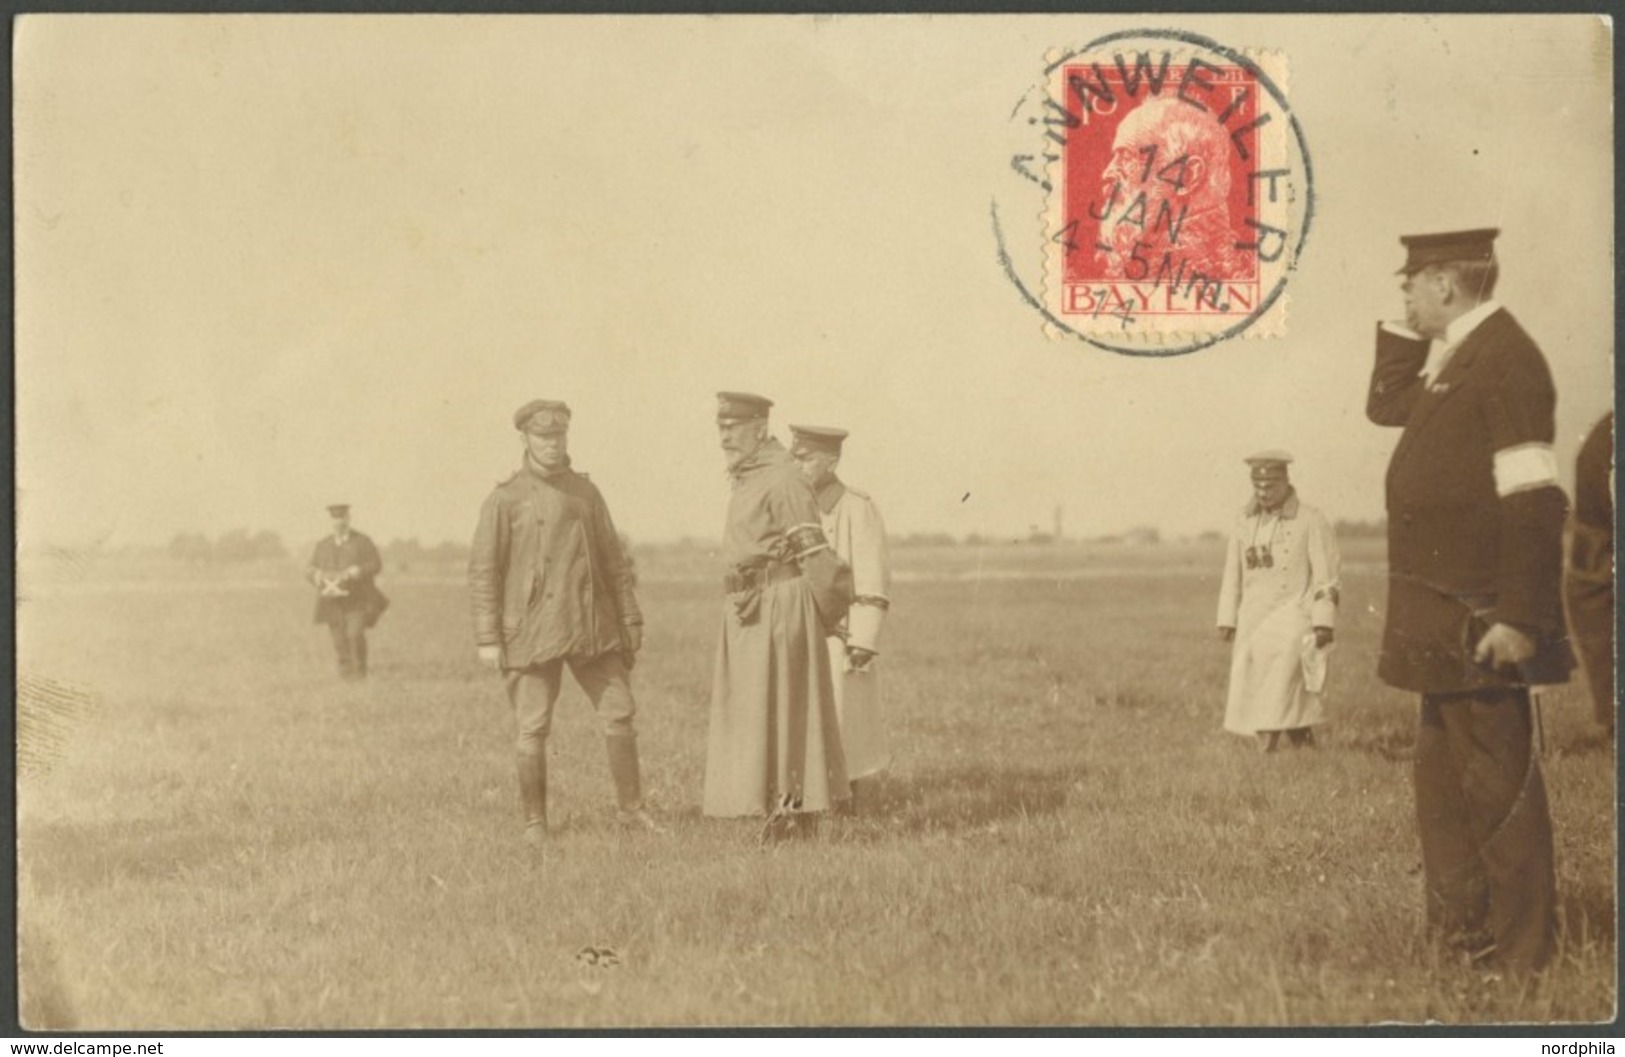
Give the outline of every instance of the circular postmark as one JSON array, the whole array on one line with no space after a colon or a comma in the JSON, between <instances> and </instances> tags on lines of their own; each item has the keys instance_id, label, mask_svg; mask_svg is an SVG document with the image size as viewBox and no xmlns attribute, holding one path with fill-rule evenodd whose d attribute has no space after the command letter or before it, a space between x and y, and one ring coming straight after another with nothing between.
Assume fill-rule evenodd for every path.
<instances>
[{"instance_id":1,"label":"circular postmark","mask_svg":"<svg viewBox=\"0 0 1625 1057\"><path fill-rule=\"evenodd\" d=\"M1139 29L1109 33L1079 48L1051 52L1041 81L1025 93L1011 113L1012 149L1007 179L993 198L990 213L1000 266L1025 301L1039 312L1046 332L1131 356L1172 356L1198 351L1232 338L1285 334L1288 282L1302 254L1313 217L1313 173L1306 141L1286 95L1287 56L1274 50L1238 50L1181 30Z\"/></svg>"}]
</instances>

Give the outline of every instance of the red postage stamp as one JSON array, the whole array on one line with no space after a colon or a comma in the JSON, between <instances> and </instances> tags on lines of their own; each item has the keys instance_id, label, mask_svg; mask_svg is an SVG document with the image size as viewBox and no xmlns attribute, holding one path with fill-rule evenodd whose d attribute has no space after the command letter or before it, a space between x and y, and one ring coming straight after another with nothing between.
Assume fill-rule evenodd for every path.
<instances>
[{"instance_id":1,"label":"red postage stamp","mask_svg":"<svg viewBox=\"0 0 1625 1057\"><path fill-rule=\"evenodd\" d=\"M1068 329L1130 345L1187 347L1232 336L1280 334L1285 323L1285 283L1307 224L1308 172L1282 91L1284 60L1277 54L1218 53L1177 41L1126 41L1052 60L1045 121L1049 183L1045 238L1045 300L1048 313Z\"/></svg>"}]
</instances>

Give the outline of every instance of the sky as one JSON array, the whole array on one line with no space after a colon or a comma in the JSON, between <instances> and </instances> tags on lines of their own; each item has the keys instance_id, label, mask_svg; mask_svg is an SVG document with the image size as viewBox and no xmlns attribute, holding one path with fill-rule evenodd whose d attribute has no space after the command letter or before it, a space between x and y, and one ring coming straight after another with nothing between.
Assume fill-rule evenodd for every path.
<instances>
[{"instance_id":1,"label":"sky","mask_svg":"<svg viewBox=\"0 0 1625 1057\"><path fill-rule=\"evenodd\" d=\"M75 547L162 543L179 531L275 530L292 543L321 535L328 502L351 502L356 525L377 539L467 540L485 494L519 465L512 410L536 396L572 405L571 455L603 490L620 529L637 542L718 538L728 492L713 422L716 390L753 390L774 398L774 432L795 421L849 428L842 477L874 496L892 531L1023 536L1062 508L1068 534L1089 537L1147 524L1175 537L1227 526L1249 494L1243 456L1267 446L1291 449L1299 492L1335 520L1382 517L1382 472L1399 433L1369 425L1363 412L1376 320L1399 317L1399 234L1500 226L1499 297L1543 346L1558 386L1558 460L1568 474L1583 434L1613 403L1611 28L1595 16L228 16L24 15L14 32L18 544ZM1000 267L989 213L998 203L1019 269L1041 262L1040 193L1010 170L1010 154L1034 145L1011 115L1054 50L1139 25L1190 30L1235 48L1283 53L1287 96L1313 160L1315 212L1279 337L1237 338L1183 357L1140 359L1049 336Z\"/></svg>"}]
</instances>

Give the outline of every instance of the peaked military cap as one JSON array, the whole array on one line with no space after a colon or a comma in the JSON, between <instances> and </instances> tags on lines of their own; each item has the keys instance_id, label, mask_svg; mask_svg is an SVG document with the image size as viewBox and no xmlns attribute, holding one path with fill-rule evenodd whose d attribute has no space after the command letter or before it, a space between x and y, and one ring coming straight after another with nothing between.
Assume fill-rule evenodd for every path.
<instances>
[{"instance_id":1,"label":"peaked military cap","mask_svg":"<svg viewBox=\"0 0 1625 1057\"><path fill-rule=\"evenodd\" d=\"M718 423L741 421L767 417L774 401L753 393L723 391L717 393L718 406L717 419Z\"/></svg>"},{"instance_id":2,"label":"peaked military cap","mask_svg":"<svg viewBox=\"0 0 1625 1057\"><path fill-rule=\"evenodd\" d=\"M553 434L565 432L569 426L571 411L564 402L538 399L527 403L516 411L513 418L516 429L535 434Z\"/></svg>"},{"instance_id":3,"label":"peaked military cap","mask_svg":"<svg viewBox=\"0 0 1625 1057\"><path fill-rule=\"evenodd\" d=\"M1279 449L1268 449L1249 456L1244 460L1251 468L1251 476L1253 480L1267 480L1287 476L1287 466L1293 461L1293 457L1289 452Z\"/></svg>"},{"instance_id":4,"label":"peaked military cap","mask_svg":"<svg viewBox=\"0 0 1625 1057\"><path fill-rule=\"evenodd\" d=\"M1443 233L1401 236L1400 240L1407 250L1407 259L1397 274L1410 275L1432 265L1450 262L1478 261L1487 262L1494 259L1494 241L1500 232L1496 227Z\"/></svg>"},{"instance_id":5,"label":"peaked military cap","mask_svg":"<svg viewBox=\"0 0 1625 1057\"><path fill-rule=\"evenodd\" d=\"M842 443L849 434L847 430L831 427L800 425L791 424L791 429L793 446L839 455L842 449Z\"/></svg>"},{"instance_id":6,"label":"peaked military cap","mask_svg":"<svg viewBox=\"0 0 1625 1057\"><path fill-rule=\"evenodd\" d=\"M329 504L326 508L330 516L335 517L347 516L349 512L350 508L349 504Z\"/></svg>"}]
</instances>

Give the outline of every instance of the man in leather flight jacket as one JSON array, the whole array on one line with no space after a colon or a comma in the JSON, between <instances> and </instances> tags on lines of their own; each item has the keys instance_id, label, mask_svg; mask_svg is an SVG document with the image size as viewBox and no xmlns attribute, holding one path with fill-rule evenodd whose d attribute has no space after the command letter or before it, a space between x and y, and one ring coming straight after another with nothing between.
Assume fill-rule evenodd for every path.
<instances>
[{"instance_id":1,"label":"man in leather flight jacket","mask_svg":"<svg viewBox=\"0 0 1625 1057\"><path fill-rule=\"evenodd\" d=\"M629 672L641 644L642 618L635 596L633 570L598 488L570 465L567 440L571 411L561 401L533 400L519 409L513 419L526 445L523 466L489 495L482 507L470 557L469 578L475 636L480 662L501 672L517 726L517 766L527 843L541 849L547 838L547 782L546 743L564 665L568 665L604 724L607 753L622 820L653 831L661 829L644 810Z\"/></svg>"}]
</instances>

